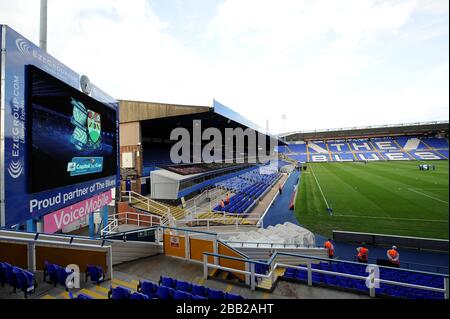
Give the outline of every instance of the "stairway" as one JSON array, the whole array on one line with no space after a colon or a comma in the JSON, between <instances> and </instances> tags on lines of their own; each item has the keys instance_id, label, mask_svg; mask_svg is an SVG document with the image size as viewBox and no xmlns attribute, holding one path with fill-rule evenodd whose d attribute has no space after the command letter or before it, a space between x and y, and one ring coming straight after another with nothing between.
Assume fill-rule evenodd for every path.
<instances>
[{"instance_id":1,"label":"stairway","mask_svg":"<svg viewBox=\"0 0 450 319\"><path fill-rule=\"evenodd\" d=\"M223 270L217 269L213 269L213 270L209 272L209 276L207 277L214 279L222 281L226 281L227 283L234 284L241 284L245 282L239 278L234 274L230 272Z\"/></svg>"},{"instance_id":2,"label":"stairway","mask_svg":"<svg viewBox=\"0 0 450 319\"><path fill-rule=\"evenodd\" d=\"M260 281L257 286L258 289L265 290L271 292L272 292L276 285L276 283L279 277L283 276L286 270L285 268L277 268L274 273L274 281L272 282L271 278L265 278Z\"/></svg>"}]
</instances>

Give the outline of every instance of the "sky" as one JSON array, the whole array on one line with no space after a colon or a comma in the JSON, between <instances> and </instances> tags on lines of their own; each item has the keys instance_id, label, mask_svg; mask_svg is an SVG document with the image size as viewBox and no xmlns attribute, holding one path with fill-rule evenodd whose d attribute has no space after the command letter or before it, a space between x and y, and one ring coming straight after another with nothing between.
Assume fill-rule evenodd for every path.
<instances>
[{"instance_id":1,"label":"sky","mask_svg":"<svg viewBox=\"0 0 450 319\"><path fill-rule=\"evenodd\" d=\"M48 0L48 52L77 72L88 75L91 81L115 98L168 103L211 106L214 98L264 128L268 122L271 133L307 130L444 120L449 120L449 0L184 0ZM0 24L7 24L35 43L39 43L39 0L0 0Z\"/></svg>"}]
</instances>

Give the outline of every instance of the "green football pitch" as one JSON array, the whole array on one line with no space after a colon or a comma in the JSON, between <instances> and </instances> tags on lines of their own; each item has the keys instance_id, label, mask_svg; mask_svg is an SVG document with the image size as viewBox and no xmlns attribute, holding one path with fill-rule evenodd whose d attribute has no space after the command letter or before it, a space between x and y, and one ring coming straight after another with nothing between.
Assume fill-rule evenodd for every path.
<instances>
[{"instance_id":1,"label":"green football pitch","mask_svg":"<svg viewBox=\"0 0 450 319\"><path fill-rule=\"evenodd\" d=\"M370 162L366 164L358 162L334 163L309 163L306 171L302 172L295 204L295 213L299 223L312 231L329 237L333 230L363 232L431 238L449 238L449 161L438 161L432 162L436 167L435 171L422 171L418 169L419 162L392 162ZM333 209L332 215L327 212L327 206Z\"/></svg>"}]
</instances>

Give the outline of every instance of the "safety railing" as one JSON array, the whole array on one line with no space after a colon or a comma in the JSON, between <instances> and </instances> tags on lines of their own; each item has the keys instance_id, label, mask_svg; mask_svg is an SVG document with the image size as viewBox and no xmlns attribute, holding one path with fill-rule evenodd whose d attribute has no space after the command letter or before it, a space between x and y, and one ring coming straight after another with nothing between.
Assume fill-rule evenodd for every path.
<instances>
[{"instance_id":1,"label":"safety railing","mask_svg":"<svg viewBox=\"0 0 450 319\"><path fill-rule=\"evenodd\" d=\"M401 269L403 271L419 274L424 274L442 277L445 288L440 288L383 279L375 277L376 269L393 269L398 270L400 269L390 267L368 264L366 270L369 274L366 276L355 275L347 273L312 268L312 264L323 261L329 263L340 263L361 265L360 263L348 261L332 260L324 258L298 254L275 252L267 262L257 261L248 259L233 257L212 253L205 252L203 255L204 278L208 279L209 269L217 269L242 274L246 276L246 282L252 290L255 290L257 285L260 280L269 279L273 285L275 281L275 270L279 268L292 268L307 271L307 285L313 286L312 273L318 273L343 277L363 280L369 283L368 288L371 297L376 297L376 288L378 284L387 284L396 286L412 288L431 291L435 292L444 293L445 298L449 300L449 276L443 274ZM236 269L222 266L216 263L211 263L207 260L209 256L215 257L214 260L221 258L244 262L246 265L246 270ZM306 262L306 266L295 266L288 264L275 262L277 258L282 256L296 257L303 261L298 264ZM261 265L268 268L268 273L264 274L256 273L255 269L257 264Z\"/></svg>"},{"instance_id":2,"label":"safety railing","mask_svg":"<svg viewBox=\"0 0 450 319\"><path fill-rule=\"evenodd\" d=\"M190 220L175 221L175 227L206 227L208 230L213 227L215 228L222 227L226 227L233 226L237 230L244 227L255 227L260 218L235 218L219 217L214 218L198 218Z\"/></svg>"},{"instance_id":3,"label":"safety railing","mask_svg":"<svg viewBox=\"0 0 450 319\"><path fill-rule=\"evenodd\" d=\"M122 191L121 194L122 198L127 198L129 204L137 205L136 203L142 204L142 206L146 211L151 212L157 214L161 216L161 224L169 226L175 226L175 220L171 213L170 207L164 205L149 198L135 192L131 191Z\"/></svg>"},{"instance_id":4,"label":"safety railing","mask_svg":"<svg viewBox=\"0 0 450 319\"><path fill-rule=\"evenodd\" d=\"M408 269L421 271L425 271L434 272L442 274L448 274L449 272L449 267L440 265L435 265L419 263L416 263L408 261L407 262L403 261L401 263L402 268L400 269ZM375 264L378 258L368 257L369 261L373 261ZM354 257L355 259L356 261L356 257Z\"/></svg>"},{"instance_id":5,"label":"safety railing","mask_svg":"<svg viewBox=\"0 0 450 319\"><path fill-rule=\"evenodd\" d=\"M203 235L214 236L216 239L218 234L210 232L201 230L196 230L177 227L168 226L162 225L155 226L133 230L128 231L120 232L99 237L101 239L105 239L113 237L116 238L121 238L123 241L134 240L133 238L138 237L145 237L150 232L154 232L155 236L153 241L158 242L162 241L162 237L160 232L166 230L170 230L174 232L186 233L199 235Z\"/></svg>"},{"instance_id":6,"label":"safety railing","mask_svg":"<svg viewBox=\"0 0 450 319\"><path fill-rule=\"evenodd\" d=\"M115 218L107 224L103 229L101 229L100 233L102 236L105 235L110 234L116 231L119 227L119 220Z\"/></svg>"},{"instance_id":7,"label":"safety railing","mask_svg":"<svg viewBox=\"0 0 450 319\"><path fill-rule=\"evenodd\" d=\"M225 240L225 242L234 247L246 247L267 248L320 248L314 245L309 245L290 243L281 243L267 242L245 241L231 241Z\"/></svg>"},{"instance_id":8,"label":"safety railing","mask_svg":"<svg viewBox=\"0 0 450 319\"><path fill-rule=\"evenodd\" d=\"M95 240L99 240L102 247L107 243L111 243L111 241L102 238L98 238L94 239L79 235L57 234L51 234L36 232L31 233L26 231L18 230L13 230L9 229L2 227L4 228L0 228L0 236L7 237L10 237L5 235L10 234L11 237L15 235L24 236L29 236L23 238L33 238L34 241L43 240L44 237L46 241L47 240L55 239L61 239L57 242L68 244L74 244L76 240L88 242L92 245Z\"/></svg>"},{"instance_id":9,"label":"safety railing","mask_svg":"<svg viewBox=\"0 0 450 319\"><path fill-rule=\"evenodd\" d=\"M117 233L117 231L120 227L120 225L133 225L137 227L150 227L160 225L162 217L157 215L149 214L134 212L124 212L116 214L110 216L111 220L100 232L101 236L110 234Z\"/></svg>"}]
</instances>

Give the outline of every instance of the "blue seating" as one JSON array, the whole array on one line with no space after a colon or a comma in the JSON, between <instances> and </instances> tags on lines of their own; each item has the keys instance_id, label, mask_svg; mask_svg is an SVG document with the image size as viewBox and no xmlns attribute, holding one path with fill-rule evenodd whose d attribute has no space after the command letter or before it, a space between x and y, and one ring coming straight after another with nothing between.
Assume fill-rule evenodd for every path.
<instances>
[{"instance_id":1,"label":"blue seating","mask_svg":"<svg viewBox=\"0 0 450 319\"><path fill-rule=\"evenodd\" d=\"M159 284L167 287L174 288L176 283L177 282L173 279L169 277L160 276Z\"/></svg>"},{"instance_id":2,"label":"blue seating","mask_svg":"<svg viewBox=\"0 0 450 319\"><path fill-rule=\"evenodd\" d=\"M69 292L69 299L78 299L87 300L91 300L94 299L90 296L82 293L79 293L75 298L72 292Z\"/></svg>"},{"instance_id":3,"label":"blue seating","mask_svg":"<svg viewBox=\"0 0 450 319\"><path fill-rule=\"evenodd\" d=\"M191 294L203 297L206 297L207 295L207 290L204 286L200 286L198 285L192 284L191 289Z\"/></svg>"},{"instance_id":4,"label":"blue seating","mask_svg":"<svg viewBox=\"0 0 450 319\"><path fill-rule=\"evenodd\" d=\"M171 299L171 298L173 294L173 289L165 286L158 286L155 296L156 298L166 300Z\"/></svg>"},{"instance_id":5,"label":"blue seating","mask_svg":"<svg viewBox=\"0 0 450 319\"><path fill-rule=\"evenodd\" d=\"M104 279L104 275L102 267L98 266L90 265L88 265L86 271L86 280L87 282L89 277L91 280L91 282L96 283L98 286Z\"/></svg>"},{"instance_id":6,"label":"blue seating","mask_svg":"<svg viewBox=\"0 0 450 319\"><path fill-rule=\"evenodd\" d=\"M129 297L130 300L146 300L151 299L148 296L142 293L136 292L135 292L129 295Z\"/></svg>"},{"instance_id":7,"label":"blue seating","mask_svg":"<svg viewBox=\"0 0 450 319\"><path fill-rule=\"evenodd\" d=\"M138 283L137 291L146 295L150 298L155 298L155 293L157 289L158 285L152 282L147 281L143 281Z\"/></svg>"},{"instance_id":8,"label":"blue seating","mask_svg":"<svg viewBox=\"0 0 450 319\"><path fill-rule=\"evenodd\" d=\"M20 269L15 267L14 272L16 278L15 279L15 284L14 289L18 289L24 292L25 299L26 297L27 299L28 294L36 292L35 291L35 289L37 285L36 283L34 274L25 270Z\"/></svg>"},{"instance_id":9,"label":"blue seating","mask_svg":"<svg viewBox=\"0 0 450 319\"><path fill-rule=\"evenodd\" d=\"M20 268L13 266L6 268L7 281L8 285L13 286L11 287L16 287L16 278L15 274ZM14 290L15 292L15 289Z\"/></svg>"},{"instance_id":10,"label":"blue seating","mask_svg":"<svg viewBox=\"0 0 450 319\"><path fill-rule=\"evenodd\" d=\"M3 288L4 286L5 285L3 284L8 283L8 278L7 273L9 272L6 270L12 267L9 263L3 262L1 262L0 265L0 283Z\"/></svg>"},{"instance_id":11,"label":"blue seating","mask_svg":"<svg viewBox=\"0 0 450 319\"><path fill-rule=\"evenodd\" d=\"M228 293L226 293L225 298L225 299L234 300L238 300L245 299L242 296L234 294Z\"/></svg>"},{"instance_id":12,"label":"blue seating","mask_svg":"<svg viewBox=\"0 0 450 319\"><path fill-rule=\"evenodd\" d=\"M224 293L222 291L209 288L208 289L208 298L211 299L224 299L225 297Z\"/></svg>"},{"instance_id":13,"label":"blue seating","mask_svg":"<svg viewBox=\"0 0 450 319\"><path fill-rule=\"evenodd\" d=\"M69 275L72 272L67 272L65 268L60 268L62 269L58 269L57 274L57 283L66 287L66 290L68 290L67 283L66 285L66 280Z\"/></svg>"},{"instance_id":14,"label":"blue seating","mask_svg":"<svg viewBox=\"0 0 450 319\"><path fill-rule=\"evenodd\" d=\"M380 277L381 279L439 288L444 288L443 278L432 274L424 274L411 272L400 269L380 268ZM376 288L376 294L399 298L418 299L444 299L444 293L436 293L421 289L410 288L393 285L381 284L380 288ZM313 272L312 277L313 283L321 284L355 290L362 292L370 291L366 285L365 280L348 278L338 275L319 274ZM345 263L333 264L322 262L319 264L312 264L312 268L331 271L339 273L357 275L367 277L366 269L366 265ZM292 268L287 268L283 276L286 278L296 279L304 281L307 279L307 270L299 270Z\"/></svg>"},{"instance_id":15,"label":"blue seating","mask_svg":"<svg viewBox=\"0 0 450 319\"><path fill-rule=\"evenodd\" d=\"M190 292L191 290L191 284L187 282L177 280L174 289L177 290L186 292Z\"/></svg>"},{"instance_id":16,"label":"blue seating","mask_svg":"<svg viewBox=\"0 0 450 319\"><path fill-rule=\"evenodd\" d=\"M192 299L192 295L189 293L182 291L177 290L177 291L174 292L173 297L174 300L183 300Z\"/></svg>"},{"instance_id":17,"label":"blue seating","mask_svg":"<svg viewBox=\"0 0 450 319\"><path fill-rule=\"evenodd\" d=\"M195 300L207 300L207 298L203 296L195 295L193 295L192 299Z\"/></svg>"},{"instance_id":18,"label":"blue seating","mask_svg":"<svg viewBox=\"0 0 450 319\"><path fill-rule=\"evenodd\" d=\"M228 293L228 295L222 291L208 288L204 286L193 284L189 282L173 279L175 278L161 276L158 284L148 281L140 281L137 287L137 291L142 294L147 296L150 300L154 298L167 300L170 299L184 300L191 299L243 299L243 297L238 295Z\"/></svg>"},{"instance_id":19,"label":"blue seating","mask_svg":"<svg viewBox=\"0 0 450 319\"><path fill-rule=\"evenodd\" d=\"M54 284L55 288L58 283L61 276L59 273L64 268L59 265L50 263L47 261L45 261L44 274L44 281L46 281L48 275L49 279L49 282Z\"/></svg>"},{"instance_id":20,"label":"blue seating","mask_svg":"<svg viewBox=\"0 0 450 319\"><path fill-rule=\"evenodd\" d=\"M129 298L131 294L130 290L126 288L118 286L119 287L113 288L111 286L111 288L108 294L108 299L119 300L129 299Z\"/></svg>"}]
</instances>

